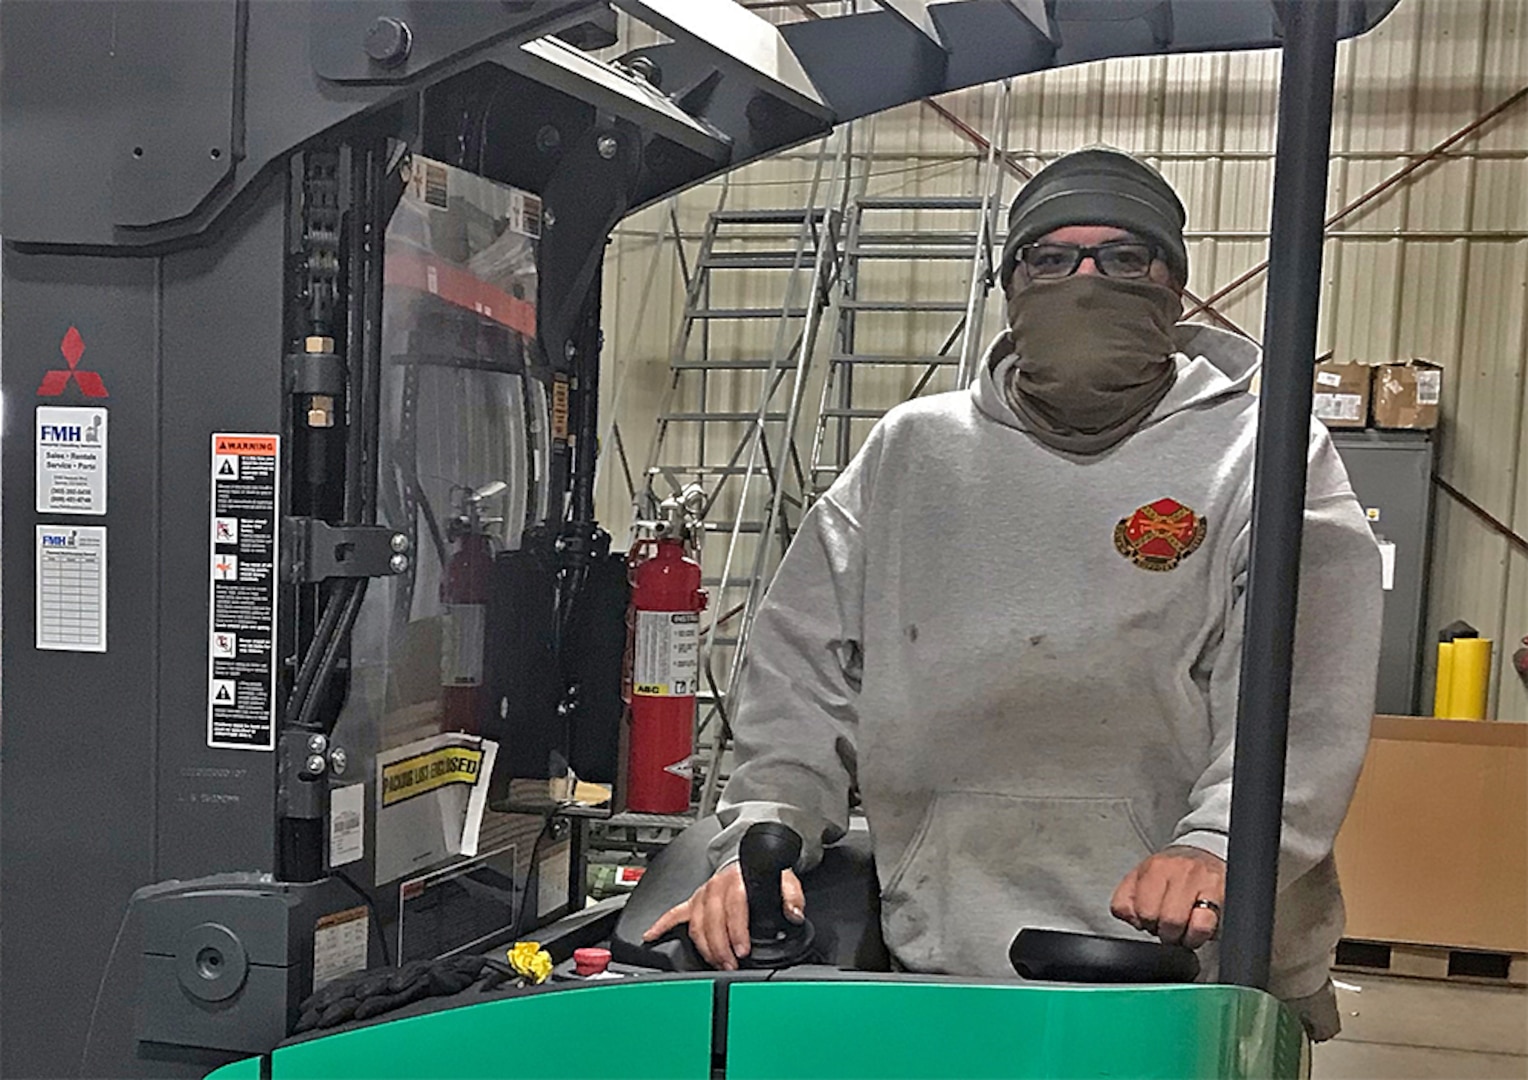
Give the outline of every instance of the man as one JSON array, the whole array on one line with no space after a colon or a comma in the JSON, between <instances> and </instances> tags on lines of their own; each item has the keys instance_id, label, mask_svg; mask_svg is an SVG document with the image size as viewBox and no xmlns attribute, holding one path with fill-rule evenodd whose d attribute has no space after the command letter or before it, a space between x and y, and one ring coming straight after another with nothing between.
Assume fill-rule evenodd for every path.
<instances>
[{"instance_id":1,"label":"man","mask_svg":"<svg viewBox=\"0 0 1528 1080\"><path fill-rule=\"evenodd\" d=\"M738 763L724 796L713 878L651 928L653 938L682 922L707 960L728 969L748 952L747 910L735 858L740 835L756 820L782 820L804 837L804 868L847 829L850 791L857 791L874 838L885 939L898 965L910 971L1005 976L1009 940L1024 925L1118 934L1123 924L1196 949L1214 940L1224 895L1233 742L1246 590L1256 402L1249 392L1259 355L1253 343L1213 328L1179 323L1188 271L1182 203L1156 170L1119 151L1096 147L1065 156L1036 175L1012 204L1002 266L1010 328L992 344L973 388L902 404L879 422L854 462L808 514L757 617L734 721ZM1338 1028L1327 965L1344 920L1331 847L1350 800L1368 737L1382 600L1378 548L1323 425L1313 420L1271 991L1294 1004L1317 1039ZM802 916L800 881L785 875L787 915Z\"/></svg>"}]
</instances>

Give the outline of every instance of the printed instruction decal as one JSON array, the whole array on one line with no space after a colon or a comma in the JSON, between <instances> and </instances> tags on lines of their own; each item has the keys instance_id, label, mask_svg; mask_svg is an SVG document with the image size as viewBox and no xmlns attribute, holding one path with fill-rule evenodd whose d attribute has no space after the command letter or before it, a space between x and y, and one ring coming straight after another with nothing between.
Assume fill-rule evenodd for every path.
<instances>
[{"instance_id":1,"label":"printed instruction decal","mask_svg":"<svg viewBox=\"0 0 1528 1080\"><path fill-rule=\"evenodd\" d=\"M700 614L694 612L638 611L633 666L633 694L640 696L687 696L697 692Z\"/></svg>"},{"instance_id":2,"label":"printed instruction decal","mask_svg":"<svg viewBox=\"0 0 1528 1080\"><path fill-rule=\"evenodd\" d=\"M367 908L363 906L348 909L321 917L315 924L313 989L316 990L343 976L366 968L370 922Z\"/></svg>"},{"instance_id":3,"label":"printed instruction decal","mask_svg":"<svg viewBox=\"0 0 1528 1080\"><path fill-rule=\"evenodd\" d=\"M107 511L107 408L39 406L35 410L35 508L38 513L59 514L104 515Z\"/></svg>"},{"instance_id":4,"label":"printed instruction decal","mask_svg":"<svg viewBox=\"0 0 1528 1080\"><path fill-rule=\"evenodd\" d=\"M279 483L279 438L273 435L217 433L212 438L210 547L209 554L208 747L268 751L275 747L277 667L276 633Z\"/></svg>"},{"instance_id":5,"label":"printed instruction decal","mask_svg":"<svg viewBox=\"0 0 1528 1080\"><path fill-rule=\"evenodd\" d=\"M107 596L106 527L39 525L36 530L36 649L43 650L104 653L106 649L106 606Z\"/></svg>"}]
</instances>

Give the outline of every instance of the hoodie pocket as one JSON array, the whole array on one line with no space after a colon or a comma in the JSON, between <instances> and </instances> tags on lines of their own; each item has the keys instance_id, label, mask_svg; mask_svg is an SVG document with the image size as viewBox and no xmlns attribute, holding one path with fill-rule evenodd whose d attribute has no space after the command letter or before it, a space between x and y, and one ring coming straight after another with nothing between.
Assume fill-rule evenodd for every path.
<instances>
[{"instance_id":1,"label":"hoodie pocket","mask_svg":"<svg viewBox=\"0 0 1528 1080\"><path fill-rule=\"evenodd\" d=\"M1129 929L1109 915L1110 898L1124 876L1153 851L1126 798L1024 797L979 792L945 792L935 797L908 847L882 886L882 919L886 942L900 963L910 970L999 977L1013 974L1007 960L1008 945L1021 928L1032 927L1128 935Z\"/></svg>"}]
</instances>

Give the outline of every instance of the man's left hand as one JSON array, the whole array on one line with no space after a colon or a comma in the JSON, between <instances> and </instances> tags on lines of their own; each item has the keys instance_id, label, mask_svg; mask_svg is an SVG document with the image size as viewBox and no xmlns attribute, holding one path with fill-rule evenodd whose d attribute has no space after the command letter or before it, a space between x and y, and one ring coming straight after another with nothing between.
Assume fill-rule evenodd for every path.
<instances>
[{"instance_id":1,"label":"man's left hand","mask_svg":"<svg viewBox=\"0 0 1528 1080\"><path fill-rule=\"evenodd\" d=\"M1225 889L1225 863L1215 855L1193 847L1180 846L1169 848L1144 860L1122 880L1111 899L1111 912L1115 917L1137 929L1154 934L1163 942L1197 949L1216 935ZM1196 902L1202 900L1214 904L1214 908Z\"/></svg>"}]
</instances>

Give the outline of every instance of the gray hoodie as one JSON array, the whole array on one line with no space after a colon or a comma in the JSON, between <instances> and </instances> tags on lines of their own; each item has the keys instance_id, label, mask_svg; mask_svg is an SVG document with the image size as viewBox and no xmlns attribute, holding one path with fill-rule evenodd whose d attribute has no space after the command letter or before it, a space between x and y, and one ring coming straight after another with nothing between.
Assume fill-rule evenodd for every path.
<instances>
[{"instance_id":1,"label":"gray hoodie","mask_svg":"<svg viewBox=\"0 0 1528 1080\"><path fill-rule=\"evenodd\" d=\"M851 790L858 793L873 836L887 945L909 971L1004 977L1010 939L1025 925L1131 935L1108 911L1113 889L1145 856L1177 843L1225 856L1248 553L1257 400L1247 391L1259 361L1256 346L1219 330L1180 324L1177 381L1143 427L1112 450L1085 458L1051 450L1024 432L1001 390L1012 359L1005 335L994 344L973 388L903 403L878 423L855 460L806 516L757 616L736 700L736 766L719 811L725 828L711 849L715 866L731 859L749 823L781 819L804 836L806 868L847 828ZM1271 990L1287 1000L1319 991L1344 918L1331 847L1352 795L1369 734L1382 605L1379 550L1324 426L1313 420Z\"/></svg>"}]
</instances>

